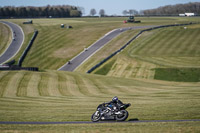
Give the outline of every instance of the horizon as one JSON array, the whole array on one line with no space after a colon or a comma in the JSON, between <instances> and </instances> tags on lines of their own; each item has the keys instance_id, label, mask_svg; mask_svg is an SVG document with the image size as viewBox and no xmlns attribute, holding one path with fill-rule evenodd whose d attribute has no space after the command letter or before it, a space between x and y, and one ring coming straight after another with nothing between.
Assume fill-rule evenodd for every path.
<instances>
[{"instance_id":1,"label":"horizon","mask_svg":"<svg viewBox=\"0 0 200 133\"><path fill-rule=\"evenodd\" d=\"M108 15L122 15L123 10L127 10L134 9L138 11L150 9L154 9L159 7L169 5L184 4L192 2L200 2L200 0L167 0L169 1L161 0L154 0L154 2L145 0L135 1L137 0L124 0L126 1L112 0L107 1L105 0L98 1L88 0L56 0L58 1L50 0L28 0L30 1L24 0L18 0L17 2L13 0L0 0L1 5L0 6L0 7L5 6L13 6L17 7L22 6L36 6L34 7L41 6L45 6L49 5L53 6L58 5L68 5L73 6L80 7L84 8L83 16L86 16L90 14L90 10L93 8L97 11L97 15L99 13L100 9L104 9L107 16Z\"/></svg>"}]
</instances>

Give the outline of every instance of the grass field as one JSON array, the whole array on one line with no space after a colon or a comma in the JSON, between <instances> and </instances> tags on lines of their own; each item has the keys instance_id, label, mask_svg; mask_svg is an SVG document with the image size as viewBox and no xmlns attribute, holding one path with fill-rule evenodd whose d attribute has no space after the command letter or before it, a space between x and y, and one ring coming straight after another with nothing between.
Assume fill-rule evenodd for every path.
<instances>
[{"instance_id":1,"label":"grass field","mask_svg":"<svg viewBox=\"0 0 200 133\"><path fill-rule=\"evenodd\" d=\"M31 132L36 133L40 132L45 133L43 132L54 133L66 132L75 133L97 133L102 132L111 133L115 132L122 133L126 132L127 133L141 133L145 132L152 133L158 132L173 133L192 133L197 133L200 131L199 126L200 122L179 122L175 123L134 123L132 124L128 123L124 123L104 124L79 124L73 125L75 124L65 125L4 125L0 126L0 129L2 133L7 133L11 132L24 133Z\"/></svg>"},{"instance_id":2,"label":"grass field","mask_svg":"<svg viewBox=\"0 0 200 133\"><path fill-rule=\"evenodd\" d=\"M189 119L195 119L200 118L199 110L200 106L199 100L200 96L199 83L187 83L165 82L150 80L149 81L118 78L92 75L53 71L43 72L28 72L24 71L14 72L9 72L5 71L0 73L0 108L1 116L0 121L83 121L81 120L89 121L92 113L99 103L105 102L111 100L112 97L116 95L120 97L125 103L129 102L133 105L127 110L131 113L129 118L137 118L141 120Z\"/></svg>"},{"instance_id":3,"label":"grass field","mask_svg":"<svg viewBox=\"0 0 200 133\"><path fill-rule=\"evenodd\" d=\"M40 68L41 72L17 71L0 71L0 121L89 121L92 114L100 103L110 101L113 96L117 96L125 103L132 103L131 107L127 109L129 112L129 119L150 120L169 120L192 119L200 119L200 115L199 111L200 107L200 82L173 82L154 80L155 68L172 68L177 67L198 69L200 65L199 58L199 34L200 24L188 26L186 30L182 27L178 27L155 30L150 32L146 32L142 35L122 52L110 60L103 66L98 69L100 73L105 72L104 76L92 74L85 74L91 67L103 59L122 46L131 38L139 32L140 30L128 31L111 41L88 60L74 72L61 72L56 70L81 51L93 43L106 33L115 28L142 25L155 25L181 23L186 23L192 21L199 21L199 17L190 18L168 17L153 17L145 18L136 18L143 22L140 24L124 24L122 23L125 18L81 18L59 19L33 19L33 25L22 25L23 19L16 19L8 20L18 24L22 27L25 33L25 42L22 49L14 59L18 59L23 50L26 46L33 33L34 29L39 29L39 34L25 60L22 66L34 66ZM128 123L100 124L44 125L0 125L0 132L103 132L177 132L200 132L199 122L187 122L161 123ZM60 29L60 23L72 25L74 29Z\"/></svg>"},{"instance_id":4,"label":"grass field","mask_svg":"<svg viewBox=\"0 0 200 133\"><path fill-rule=\"evenodd\" d=\"M0 55L4 52L10 43L12 38L12 34L8 26L4 24L0 23L0 30L1 28L0 33Z\"/></svg>"},{"instance_id":5,"label":"grass field","mask_svg":"<svg viewBox=\"0 0 200 133\"><path fill-rule=\"evenodd\" d=\"M199 119L200 115L199 111L200 107L200 96L199 83L185 83L169 82L150 80L138 80L100 76L93 75L53 71L41 72L13 71L6 71L4 72L0 72L0 115L1 113L0 121L90 121L90 117L99 103L110 101L113 96L117 95L122 101L126 103L130 102L133 105L128 109L129 113L129 119L150 120L158 120ZM184 122L182 123L166 123L165 127L160 127L164 123L152 123L150 124L144 123L145 127L141 128L141 124L122 124L122 128L116 128L116 124L101 124L101 126L95 125L73 125L41 125L37 126L31 125L0 125L0 130L5 131L10 131L14 130L25 131L23 130L32 131L36 130L41 131L53 131L58 130L57 132L65 130L77 131L86 131L91 132L95 130L95 132L107 130L115 131L115 130L131 132L134 128L131 126L137 126L136 131L146 131L150 129L151 133L155 130L162 131L168 129L169 132L175 129L176 125L177 125L184 129L191 126L191 131L196 131L200 130L196 123L192 124L194 122ZM77 126L81 127L80 129L76 129ZM151 127L155 124L155 128Z\"/></svg>"},{"instance_id":6,"label":"grass field","mask_svg":"<svg viewBox=\"0 0 200 133\"><path fill-rule=\"evenodd\" d=\"M17 60L28 43L33 33L34 29L37 29L39 32L38 36L35 41L23 64L23 66L39 67L41 69L48 69L55 70L59 68L69 60L81 52L84 48L89 46L108 32L116 28L123 27L135 26L140 25L160 25L165 24L184 23L192 21L198 21L199 18L190 18L168 17L160 18L154 17L150 18L146 17L136 18L143 22L140 24L123 24L123 20L128 18L120 17L122 18L73 18L63 19L33 19L33 25L23 25L22 22L27 20L21 19L16 19L8 20L16 23L22 26L26 36L24 45L23 45L22 49L19 53L15 58ZM60 28L60 24L67 24L73 26L73 29L68 30ZM125 43L119 42L118 41L120 47ZM128 38L130 38L130 34L131 33L127 32Z\"/></svg>"},{"instance_id":7,"label":"grass field","mask_svg":"<svg viewBox=\"0 0 200 133\"><path fill-rule=\"evenodd\" d=\"M76 18L72 19L33 19L33 25L23 25L23 29L27 28L28 30L37 29L39 32L38 36L35 41L33 46L27 56L22 66L29 66L40 67L40 69L51 69L56 70L64 64L70 59L72 58L82 51L84 48L89 46L105 34L110 31L116 28L130 26L129 24L127 25L123 24L122 21L123 18L104 19L98 18ZM60 28L60 24L67 24L73 26L73 29L68 29L70 30ZM12 20L12 21L21 25L24 20Z\"/></svg>"},{"instance_id":8,"label":"grass field","mask_svg":"<svg viewBox=\"0 0 200 133\"><path fill-rule=\"evenodd\" d=\"M174 81L185 82L200 82L200 69L198 68L156 68L155 70L155 74L154 78L160 80Z\"/></svg>"},{"instance_id":9,"label":"grass field","mask_svg":"<svg viewBox=\"0 0 200 133\"><path fill-rule=\"evenodd\" d=\"M119 77L134 78L142 78L153 79L155 74L155 68L165 67L186 68L200 68L200 52L199 54L200 49L199 45L200 39L199 41L200 35L200 24L195 25L187 26L187 29L184 29L184 27L178 27L159 29L144 33L125 50L121 53L112 59L116 62L111 66L110 71L106 75ZM106 64L97 70L97 71L106 69Z\"/></svg>"}]
</instances>

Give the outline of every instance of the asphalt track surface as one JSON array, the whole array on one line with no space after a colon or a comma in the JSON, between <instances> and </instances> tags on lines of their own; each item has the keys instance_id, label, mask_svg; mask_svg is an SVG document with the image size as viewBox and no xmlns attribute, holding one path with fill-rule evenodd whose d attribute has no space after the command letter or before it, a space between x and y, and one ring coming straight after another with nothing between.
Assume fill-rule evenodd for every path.
<instances>
[{"instance_id":1,"label":"asphalt track surface","mask_svg":"<svg viewBox=\"0 0 200 133\"><path fill-rule=\"evenodd\" d=\"M135 121L137 120L129 121L120 122L112 121L104 121L96 122L84 121L68 122L2 122L4 121L0 122L0 124L12 124L19 125L17 124L21 125L19 124L23 125L21 124L34 125L40 125L55 124L94 124L109 123L145 123L160 122L200 122L200 119L192 119L188 120L143 120L139 121L141 120Z\"/></svg>"},{"instance_id":2,"label":"asphalt track surface","mask_svg":"<svg viewBox=\"0 0 200 133\"><path fill-rule=\"evenodd\" d=\"M11 29L12 33L12 41L8 48L0 55L0 64L3 64L4 63L16 55L20 49L24 41L24 34L22 28L17 25L13 23L4 21L0 21L1 23L5 24Z\"/></svg>"},{"instance_id":3,"label":"asphalt track surface","mask_svg":"<svg viewBox=\"0 0 200 133\"><path fill-rule=\"evenodd\" d=\"M72 59L71 58L70 63L68 62L60 68L57 70L62 71L73 71L79 66L83 63L90 57L103 47L105 45L113 39L122 33L128 30L140 29L151 28L156 26L134 26L136 27L131 27L115 29L106 34L101 38L89 47L88 46L87 50L82 51L81 53Z\"/></svg>"}]
</instances>

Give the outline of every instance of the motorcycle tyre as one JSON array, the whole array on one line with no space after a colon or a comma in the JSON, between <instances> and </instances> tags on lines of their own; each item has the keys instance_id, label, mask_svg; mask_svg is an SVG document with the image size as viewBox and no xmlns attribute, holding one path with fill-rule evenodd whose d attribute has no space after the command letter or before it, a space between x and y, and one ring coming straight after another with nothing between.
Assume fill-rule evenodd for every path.
<instances>
[{"instance_id":1,"label":"motorcycle tyre","mask_svg":"<svg viewBox=\"0 0 200 133\"><path fill-rule=\"evenodd\" d=\"M93 119L93 117L95 114L94 112L93 115L91 117L91 121L93 122L97 122L101 119L101 115L99 113L99 117L97 119Z\"/></svg>"},{"instance_id":2,"label":"motorcycle tyre","mask_svg":"<svg viewBox=\"0 0 200 133\"><path fill-rule=\"evenodd\" d=\"M120 110L123 111L125 115L122 117L118 117L118 115L115 116L117 117L115 117L117 121L124 121L128 118L129 114L128 111L124 110Z\"/></svg>"}]
</instances>

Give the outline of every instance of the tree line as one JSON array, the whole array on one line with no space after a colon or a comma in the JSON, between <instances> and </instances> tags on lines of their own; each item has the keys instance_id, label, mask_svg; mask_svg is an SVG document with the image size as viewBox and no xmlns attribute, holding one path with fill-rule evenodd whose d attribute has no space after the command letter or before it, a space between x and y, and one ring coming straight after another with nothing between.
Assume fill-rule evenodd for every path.
<instances>
[{"instance_id":1,"label":"tree line","mask_svg":"<svg viewBox=\"0 0 200 133\"><path fill-rule=\"evenodd\" d=\"M99 16L103 17L106 16L105 10L104 9L100 9L99 14ZM97 13L96 9L92 8L90 11L90 15L93 16L97 14Z\"/></svg>"},{"instance_id":2,"label":"tree line","mask_svg":"<svg viewBox=\"0 0 200 133\"><path fill-rule=\"evenodd\" d=\"M176 15L186 13L191 13L200 14L200 2L196 2L190 3L192 2L185 4L183 4L169 5L161 7L154 9L144 10L141 12L145 15Z\"/></svg>"},{"instance_id":3,"label":"tree line","mask_svg":"<svg viewBox=\"0 0 200 133\"><path fill-rule=\"evenodd\" d=\"M21 18L26 17L32 18L37 17L80 17L82 16L82 12L80 11L78 7L66 5L62 5L54 6L46 5L48 6L38 7L29 6L25 7L24 6L18 7L10 6L0 7L0 17L10 18L13 17Z\"/></svg>"}]
</instances>

